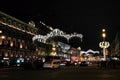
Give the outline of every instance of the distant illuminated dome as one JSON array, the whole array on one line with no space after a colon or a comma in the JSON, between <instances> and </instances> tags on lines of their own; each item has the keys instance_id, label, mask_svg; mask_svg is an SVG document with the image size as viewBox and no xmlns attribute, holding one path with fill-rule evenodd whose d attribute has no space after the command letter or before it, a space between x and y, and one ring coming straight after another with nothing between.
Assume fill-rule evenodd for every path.
<instances>
[{"instance_id":1,"label":"distant illuminated dome","mask_svg":"<svg viewBox=\"0 0 120 80\"><path fill-rule=\"evenodd\" d=\"M35 22L34 21L30 21L29 24L31 26L35 27Z\"/></svg>"}]
</instances>

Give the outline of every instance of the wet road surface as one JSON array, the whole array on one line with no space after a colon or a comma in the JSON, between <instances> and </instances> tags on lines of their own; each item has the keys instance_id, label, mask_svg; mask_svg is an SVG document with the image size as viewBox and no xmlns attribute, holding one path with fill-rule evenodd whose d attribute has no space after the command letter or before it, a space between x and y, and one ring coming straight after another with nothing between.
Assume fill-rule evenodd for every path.
<instances>
[{"instance_id":1,"label":"wet road surface","mask_svg":"<svg viewBox=\"0 0 120 80\"><path fill-rule=\"evenodd\" d=\"M88 67L72 66L67 66L69 67L64 67L57 69L52 69L36 70L29 70L13 69L0 69L0 80L120 80L120 70L119 68L115 69L104 69L106 68L100 69L102 68L88 66Z\"/></svg>"}]
</instances>

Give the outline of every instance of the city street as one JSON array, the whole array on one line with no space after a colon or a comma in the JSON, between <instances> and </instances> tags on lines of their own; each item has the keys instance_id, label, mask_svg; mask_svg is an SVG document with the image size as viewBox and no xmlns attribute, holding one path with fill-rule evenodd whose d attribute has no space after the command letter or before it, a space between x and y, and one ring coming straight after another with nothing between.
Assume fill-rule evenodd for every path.
<instances>
[{"instance_id":1,"label":"city street","mask_svg":"<svg viewBox=\"0 0 120 80\"><path fill-rule=\"evenodd\" d=\"M119 68L115 69L107 69L103 68L103 69L96 67L90 66L86 67L74 66L69 66L67 67L62 67L58 69L52 69L36 70L23 70L17 69L19 70L15 69L0 69L0 80L67 80L65 79L72 80L120 80L120 73L119 75L120 70Z\"/></svg>"},{"instance_id":2,"label":"city street","mask_svg":"<svg viewBox=\"0 0 120 80\"><path fill-rule=\"evenodd\" d=\"M0 80L120 80L120 28L119 30L120 24L120 3L112 0L109 1L103 0L98 1L86 0L57 0L29 0L30 1L24 0L1 0L0 9ZM53 69L47 69L51 67Z\"/></svg>"}]
</instances>

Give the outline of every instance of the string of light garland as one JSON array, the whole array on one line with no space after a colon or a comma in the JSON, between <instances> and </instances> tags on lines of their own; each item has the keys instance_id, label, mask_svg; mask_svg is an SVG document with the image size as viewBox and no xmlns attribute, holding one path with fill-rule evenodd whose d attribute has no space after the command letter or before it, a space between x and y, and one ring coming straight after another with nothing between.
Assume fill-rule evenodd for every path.
<instances>
[{"instance_id":1,"label":"string of light garland","mask_svg":"<svg viewBox=\"0 0 120 80\"><path fill-rule=\"evenodd\" d=\"M82 41L83 36L84 35L75 33L69 34L67 34L60 30L56 28L57 29L54 29L49 33L46 35L37 35L33 36L33 39L32 37L33 43L36 39L37 40L40 42L46 43L46 40L50 38L51 37L55 36L59 36L64 37L69 41L69 39L73 37L77 37L81 38L81 43Z\"/></svg>"}]
</instances>

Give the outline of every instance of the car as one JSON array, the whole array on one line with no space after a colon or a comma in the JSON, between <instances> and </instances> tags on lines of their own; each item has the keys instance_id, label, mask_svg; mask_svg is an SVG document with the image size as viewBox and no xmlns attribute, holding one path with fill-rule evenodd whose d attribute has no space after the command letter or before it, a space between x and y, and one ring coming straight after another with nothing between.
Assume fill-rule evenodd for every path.
<instances>
[{"instance_id":1,"label":"car","mask_svg":"<svg viewBox=\"0 0 120 80\"><path fill-rule=\"evenodd\" d=\"M78 62L76 61L71 61L71 65L76 66L78 65Z\"/></svg>"},{"instance_id":2,"label":"car","mask_svg":"<svg viewBox=\"0 0 120 80\"><path fill-rule=\"evenodd\" d=\"M61 67L60 66L60 60L50 60L52 61L48 61L43 64L43 68L51 68L52 69Z\"/></svg>"},{"instance_id":3,"label":"car","mask_svg":"<svg viewBox=\"0 0 120 80\"><path fill-rule=\"evenodd\" d=\"M60 61L60 66L66 66L67 62L65 61Z\"/></svg>"},{"instance_id":4,"label":"car","mask_svg":"<svg viewBox=\"0 0 120 80\"><path fill-rule=\"evenodd\" d=\"M80 66L88 66L88 65L87 61L82 61L80 64Z\"/></svg>"}]
</instances>

